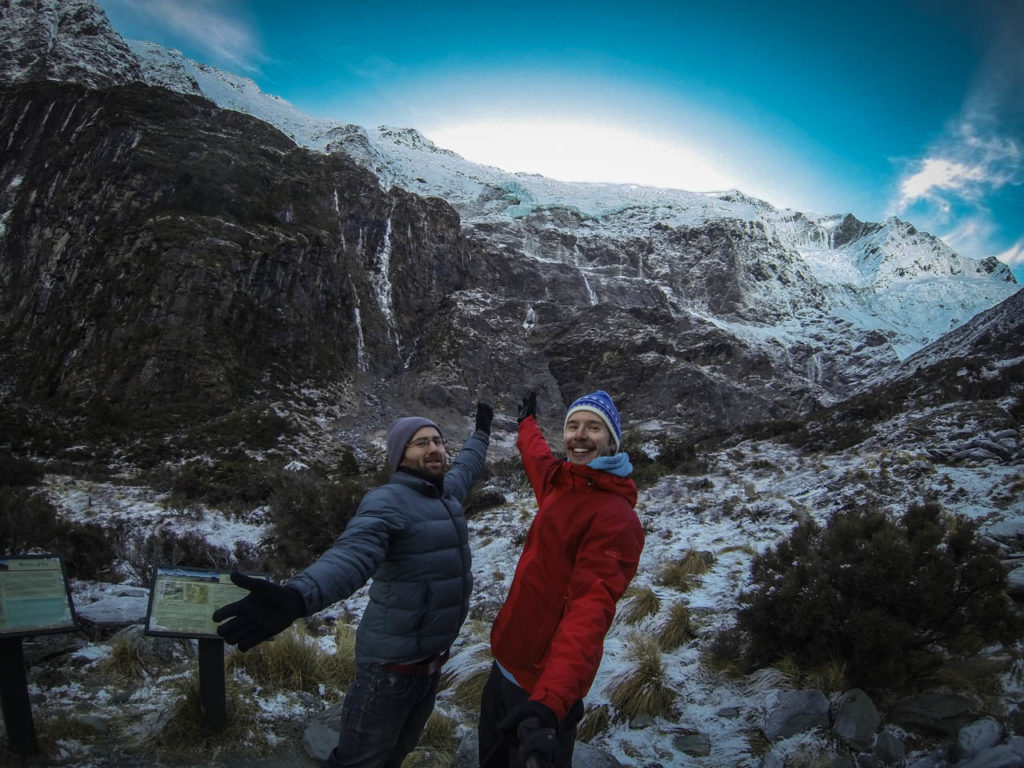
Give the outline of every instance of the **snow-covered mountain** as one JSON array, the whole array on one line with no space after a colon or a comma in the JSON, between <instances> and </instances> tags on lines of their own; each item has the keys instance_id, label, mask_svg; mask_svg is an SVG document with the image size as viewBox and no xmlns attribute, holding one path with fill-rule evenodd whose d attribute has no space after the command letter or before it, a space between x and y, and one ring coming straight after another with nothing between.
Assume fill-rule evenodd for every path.
<instances>
[{"instance_id":1,"label":"snow-covered mountain","mask_svg":"<svg viewBox=\"0 0 1024 768\"><path fill-rule=\"evenodd\" d=\"M301 146L324 152L343 150L376 174L384 188L396 185L418 194L435 195L455 206L469 231L502 226L520 231L522 240L565 231L581 238L624 244L640 239L651 241L654 252L629 274L631 278L657 278L670 272L671 249L661 258L652 231L701 227L718 220L739 223L770 256L767 272L777 278L780 264L788 266L791 280L755 280L744 288L755 311L725 316L695 298L666 290L673 311L707 313L745 337L773 337L785 345L809 332L827 338L837 324L850 332L878 332L901 359L1019 289L1007 267L994 259L974 260L962 257L939 240L894 217L880 224L862 223L850 214L827 215L781 210L736 191L710 194L619 184L568 183L472 163L426 139L414 129L368 128L307 116L282 99L263 93L253 81L188 59L180 53L152 43L130 42L148 82L208 98L223 107L249 113L279 128ZM585 273L599 273L576 251L532 253L527 256L557 259Z\"/></svg>"}]
</instances>

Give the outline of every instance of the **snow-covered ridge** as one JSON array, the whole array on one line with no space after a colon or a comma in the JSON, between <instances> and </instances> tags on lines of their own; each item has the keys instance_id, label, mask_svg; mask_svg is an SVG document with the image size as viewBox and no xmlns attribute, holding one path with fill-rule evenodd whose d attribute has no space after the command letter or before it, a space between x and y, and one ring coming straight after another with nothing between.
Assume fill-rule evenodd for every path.
<instances>
[{"instance_id":1,"label":"snow-covered ridge","mask_svg":"<svg viewBox=\"0 0 1024 768\"><path fill-rule=\"evenodd\" d=\"M659 223L674 227L696 226L719 218L761 223L772 238L806 256L812 269L824 279L855 275L855 282L880 288L921 275L933 277L967 273L991 277L992 272L955 253L940 241L893 217L880 224L861 223L848 214L820 214L781 210L737 190L708 193L616 183L561 182L535 174L515 173L465 160L453 151L441 148L412 128L362 127L307 115L279 97L262 92L254 81L192 60L177 52L149 42L127 41L138 58L147 83L206 97L222 107L244 112L274 125L299 145L321 152L343 149L376 173L385 188L397 185L419 194L440 196L457 208L464 219L515 218L541 208L566 207L587 218L608 223L627 214L634 229ZM851 229L864 236L837 242L839 236L849 237ZM490 197L490 206L480 202Z\"/></svg>"}]
</instances>

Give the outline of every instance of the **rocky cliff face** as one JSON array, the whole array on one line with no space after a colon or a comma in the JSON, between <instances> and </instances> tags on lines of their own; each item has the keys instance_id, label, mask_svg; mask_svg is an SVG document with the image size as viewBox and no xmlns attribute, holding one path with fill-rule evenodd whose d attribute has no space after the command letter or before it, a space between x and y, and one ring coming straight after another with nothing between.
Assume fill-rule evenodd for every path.
<instances>
[{"instance_id":1,"label":"rocky cliff face","mask_svg":"<svg viewBox=\"0 0 1024 768\"><path fill-rule=\"evenodd\" d=\"M454 212L440 201L381 191L374 177L342 156L312 156L267 125L238 113L224 112L205 101L139 85L97 91L69 85L36 83L0 91L0 130L8 139L0 170L3 181L3 236L0 240L1 333L16 392L75 406L102 401L137 410L205 411L239 404L258 390L323 380L351 382L359 376L385 378L401 370L422 318L465 282L467 253Z\"/></svg>"}]
</instances>

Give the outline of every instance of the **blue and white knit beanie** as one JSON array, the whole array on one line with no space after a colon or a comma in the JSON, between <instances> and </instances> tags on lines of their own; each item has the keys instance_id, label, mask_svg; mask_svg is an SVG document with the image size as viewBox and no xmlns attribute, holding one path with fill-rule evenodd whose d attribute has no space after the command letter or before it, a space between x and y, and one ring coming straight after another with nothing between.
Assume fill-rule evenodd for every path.
<instances>
[{"instance_id":1,"label":"blue and white knit beanie","mask_svg":"<svg viewBox=\"0 0 1024 768\"><path fill-rule=\"evenodd\" d=\"M575 412L583 410L594 413L601 418L608 428L614 440L615 452L619 449L621 442L621 422L619 413L607 392L600 390L580 397L571 404L566 415L565 424L567 424L571 415Z\"/></svg>"},{"instance_id":2,"label":"blue and white knit beanie","mask_svg":"<svg viewBox=\"0 0 1024 768\"><path fill-rule=\"evenodd\" d=\"M443 432L436 423L428 419L420 417L403 417L392 422L387 431L386 436L387 460L389 467L393 472L397 470L404 456L407 443L422 427L434 427L443 438Z\"/></svg>"}]
</instances>

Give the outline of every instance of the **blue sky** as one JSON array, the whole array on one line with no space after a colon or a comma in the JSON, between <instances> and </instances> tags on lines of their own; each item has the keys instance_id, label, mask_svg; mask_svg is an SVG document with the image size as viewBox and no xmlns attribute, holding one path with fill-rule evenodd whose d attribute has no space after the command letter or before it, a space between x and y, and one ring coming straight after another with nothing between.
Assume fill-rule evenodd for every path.
<instances>
[{"instance_id":1,"label":"blue sky","mask_svg":"<svg viewBox=\"0 0 1024 768\"><path fill-rule=\"evenodd\" d=\"M872 222L896 214L972 257L999 256L1024 283L1024 43L1024 0L866 0L862 2L731 0L520 2L274 2L263 0L97 0L122 36L172 46L194 59L244 75L307 113L368 126L411 127L472 161L569 180L636 182L699 191L736 188L779 206L826 213L850 213Z\"/></svg>"}]
</instances>

